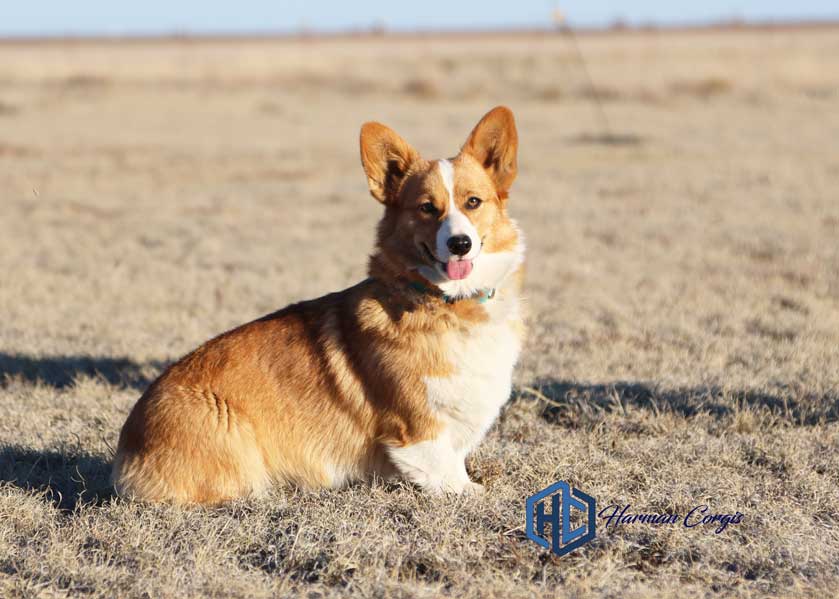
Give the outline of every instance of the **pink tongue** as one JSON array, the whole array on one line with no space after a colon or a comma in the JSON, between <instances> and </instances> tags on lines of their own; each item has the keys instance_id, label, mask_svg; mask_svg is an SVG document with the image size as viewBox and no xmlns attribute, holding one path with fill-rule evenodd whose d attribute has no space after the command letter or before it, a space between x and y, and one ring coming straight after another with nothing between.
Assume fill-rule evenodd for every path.
<instances>
[{"instance_id":1,"label":"pink tongue","mask_svg":"<svg viewBox=\"0 0 839 599\"><path fill-rule=\"evenodd\" d=\"M471 273L472 267L472 260L451 260L447 262L446 268L447 274L450 279L457 280L464 279Z\"/></svg>"}]
</instances>

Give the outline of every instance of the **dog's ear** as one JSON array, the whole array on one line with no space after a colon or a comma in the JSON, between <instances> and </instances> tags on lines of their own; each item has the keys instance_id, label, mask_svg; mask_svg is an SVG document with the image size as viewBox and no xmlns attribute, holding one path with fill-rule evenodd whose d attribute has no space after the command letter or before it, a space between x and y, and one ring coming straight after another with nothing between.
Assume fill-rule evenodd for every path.
<instances>
[{"instance_id":1,"label":"dog's ear","mask_svg":"<svg viewBox=\"0 0 839 599\"><path fill-rule=\"evenodd\" d=\"M361 159L368 181L370 192L376 199L383 203L387 203L393 201L410 166L419 158L419 154L403 139L394 131L381 123L369 122L362 126L360 136Z\"/></svg>"},{"instance_id":2,"label":"dog's ear","mask_svg":"<svg viewBox=\"0 0 839 599\"><path fill-rule=\"evenodd\" d=\"M506 198L510 187L517 175L517 149L518 143L517 132L512 111L504 106L498 106L486 114L474 128L460 152L473 156L486 170L493 181L501 198Z\"/></svg>"}]
</instances>

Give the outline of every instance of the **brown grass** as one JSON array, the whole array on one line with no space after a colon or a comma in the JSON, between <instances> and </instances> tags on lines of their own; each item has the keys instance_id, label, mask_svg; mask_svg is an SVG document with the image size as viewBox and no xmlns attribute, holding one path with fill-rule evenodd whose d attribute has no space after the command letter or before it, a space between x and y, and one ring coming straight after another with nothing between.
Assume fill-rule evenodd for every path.
<instances>
[{"instance_id":1,"label":"brown grass","mask_svg":"<svg viewBox=\"0 0 839 599\"><path fill-rule=\"evenodd\" d=\"M402 92L410 96L413 96L419 99L433 99L437 98L441 95L441 91L439 87L433 80L417 78L406 81L402 87Z\"/></svg>"},{"instance_id":2,"label":"brown grass","mask_svg":"<svg viewBox=\"0 0 839 599\"><path fill-rule=\"evenodd\" d=\"M46 44L0 46L3 102L18 109L1 115L0 145L0 596L11 596L483 596L830 596L839 583L839 254L835 132L839 124L839 94L810 92L839 89L839 47L835 30L580 36L595 85L616 95L604 104L611 130L603 130L567 39L549 36L416 39ZM477 117L499 102L515 109L521 136L520 174L510 204L528 238L530 329L513 399L468 468L489 489L485 498L427 497L409 487L382 483L314 494L278 488L268 497L210 510L141 505L112 498L107 482L108 464L119 428L141 389L170 361L210 336L295 300L345 286L362 278L379 208L368 195L357 155L358 126L370 118L390 123L427 155L451 156ZM524 498L555 480L568 480L601 503L630 503L635 510L684 512L696 504L745 513L743 523L718 535L707 529L631 526L609 531L563 559L553 557L524 538ZM706 102L667 102L681 81ZM440 93L410 92L415 81L433 81Z\"/></svg>"},{"instance_id":3,"label":"brown grass","mask_svg":"<svg viewBox=\"0 0 839 599\"><path fill-rule=\"evenodd\" d=\"M697 80L682 80L674 82L670 87L673 93L679 95L693 96L702 99L708 99L723 94L730 93L733 89L732 83L727 79L720 77L708 77Z\"/></svg>"}]
</instances>

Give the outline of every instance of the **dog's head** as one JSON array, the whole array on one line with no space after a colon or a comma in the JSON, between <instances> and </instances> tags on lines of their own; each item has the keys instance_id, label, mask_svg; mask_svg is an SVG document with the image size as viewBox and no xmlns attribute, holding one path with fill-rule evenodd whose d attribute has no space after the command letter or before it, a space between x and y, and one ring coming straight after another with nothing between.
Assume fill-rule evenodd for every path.
<instances>
[{"instance_id":1,"label":"dog's head","mask_svg":"<svg viewBox=\"0 0 839 599\"><path fill-rule=\"evenodd\" d=\"M379 123L369 122L362 127L360 139L362 163L367 176L371 194L385 206L385 213L379 225L377 249L373 262L395 274L414 272L452 297L465 297L496 286L523 261L523 246L518 229L506 212L509 188L516 176L517 133L512 112L507 107L497 107L484 116L471 133L457 156L447 160L425 160L393 130Z\"/></svg>"}]
</instances>

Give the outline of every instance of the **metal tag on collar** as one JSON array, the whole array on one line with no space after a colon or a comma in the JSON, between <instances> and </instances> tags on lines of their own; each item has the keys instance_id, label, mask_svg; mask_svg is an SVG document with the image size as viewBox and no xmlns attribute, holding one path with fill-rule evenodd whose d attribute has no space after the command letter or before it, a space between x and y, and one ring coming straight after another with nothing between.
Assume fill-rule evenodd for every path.
<instances>
[{"instance_id":1,"label":"metal tag on collar","mask_svg":"<svg viewBox=\"0 0 839 599\"><path fill-rule=\"evenodd\" d=\"M478 298L479 303L485 303L494 297L496 293L496 288L491 289L482 291Z\"/></svg>"}]
</instances>

